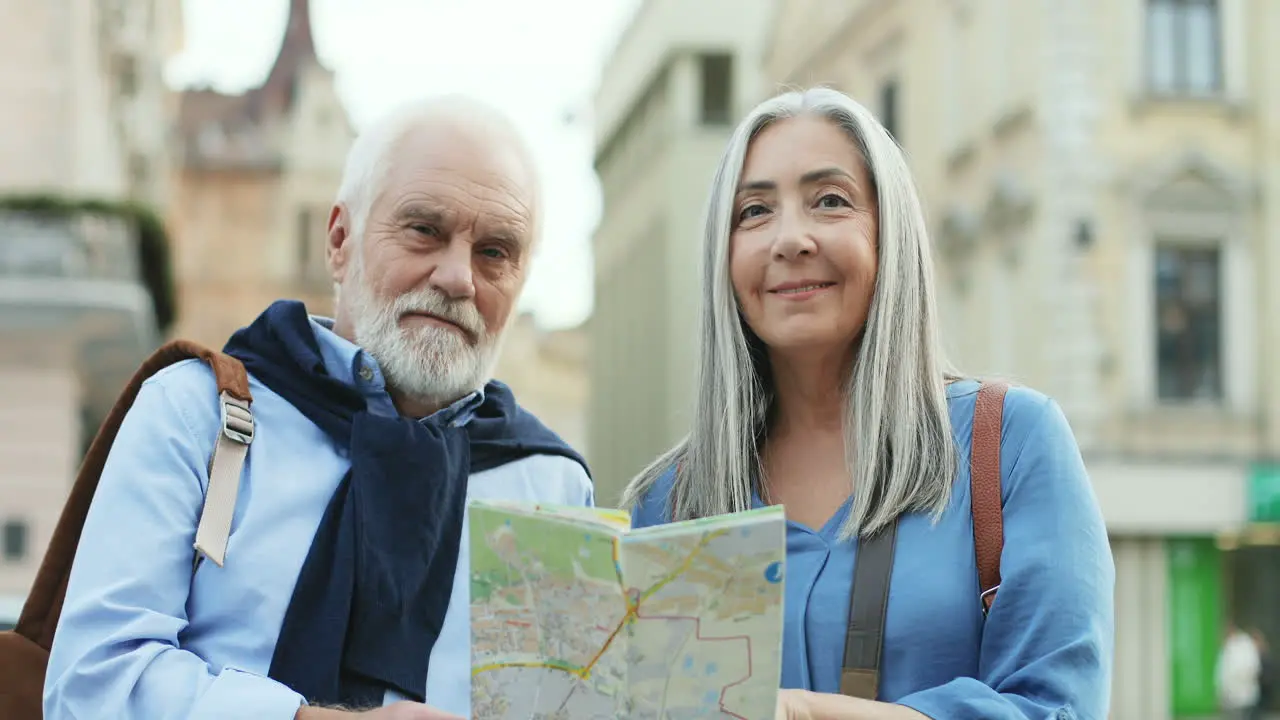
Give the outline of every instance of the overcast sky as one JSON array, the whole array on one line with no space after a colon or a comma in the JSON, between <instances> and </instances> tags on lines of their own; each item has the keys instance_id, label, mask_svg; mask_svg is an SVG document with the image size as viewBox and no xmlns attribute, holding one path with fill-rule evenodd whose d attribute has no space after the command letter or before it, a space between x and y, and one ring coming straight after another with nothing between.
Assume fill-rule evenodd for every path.
<instances>
[{"instance_id":1,"label":"overcast sky","mask_svg":"<svg viewBox=\"0 0 1280 720\"><path fill-rule=\"evenodd\" d=\"M314 33L320 59L336 73L337 88L357 129L378 113L410 97L447 92L465 92L508 111L525 133L538 159L546 190L546 239L528 282L524 303L546 328L577 325L589 315L592 289L590 239L600 213L599 189L591 166L590 104L602 63L639 0L312 0ZM240 91L261 82L276 54L285 23L288 0L184 0L185 50L168 68L168 79L175 87L207 83L225 91Z\"/></svg>"}]
</instances>

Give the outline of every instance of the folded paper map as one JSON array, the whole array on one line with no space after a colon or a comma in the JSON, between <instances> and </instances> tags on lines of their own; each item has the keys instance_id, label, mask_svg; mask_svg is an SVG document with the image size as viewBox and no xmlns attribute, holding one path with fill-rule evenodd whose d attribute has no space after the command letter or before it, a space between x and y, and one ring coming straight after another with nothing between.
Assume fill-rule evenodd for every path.
<instances>
[{"instance_id":1,"label":"folded paper map","mask_svg":"<svg viewBox=\"0 0 1280 720\"><path fill-rule=\"evenodd\" d=\"M780 506L632 531L625 511L477 501L469 504L472 647L472 717L478 720L549 718L580 720L728 718L773 720L780 677L785 521Z\"/></svg>"}]
</instances>

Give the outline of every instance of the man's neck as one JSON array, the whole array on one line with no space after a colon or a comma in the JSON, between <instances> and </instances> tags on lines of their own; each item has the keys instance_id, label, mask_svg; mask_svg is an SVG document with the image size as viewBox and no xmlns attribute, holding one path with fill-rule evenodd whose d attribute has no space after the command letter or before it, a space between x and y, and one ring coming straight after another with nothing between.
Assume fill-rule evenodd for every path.
<instances>
[{"instance_id":1,"label":"man's neck","mask_svg":"<svg viewBox=\"0 0 1280 720\"><path fill-rule=\"evenodd\" d=\"M388 388L389 394L397 411L404 417L419 419L428 417L456 402L462 398L454 398L450 400L444 400L415 397L411 397L394 389Z\"/></svg>"}]
</instances>

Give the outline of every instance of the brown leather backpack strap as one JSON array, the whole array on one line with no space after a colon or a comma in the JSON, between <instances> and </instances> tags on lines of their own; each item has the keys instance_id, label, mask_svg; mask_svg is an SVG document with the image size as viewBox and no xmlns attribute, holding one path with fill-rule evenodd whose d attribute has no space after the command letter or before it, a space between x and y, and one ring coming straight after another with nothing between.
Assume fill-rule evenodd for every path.
<instances>
[{"instance_id":1,"label":"brown leather backpack strap","mask_svg":"<svg viewBox=\"0 0 1280 720\"><path fill-rule=\"evenodd\" d=\"M845 695L866 699L876 699L879 685L879 676L898 521L896 519L875 535L861 541L857 552L851 596L840 691Z\"/></svg>"},{"instance_id":2,"label":"brown leather backpack strap","mask_svg":"<svg viewBox=\"0 0 1280 720\"><path fill-rule=\"evenodd\" d=\"M121 425L145 381L163 368L187 359L198 358L210 364L218 378L218 389L246 402L251 401L246 372L234 359L191 342L175 341L162 346L143 362L125 387L100 427L82 462L39 568L15 630L47 650L51 648L81 532L106 461Z\"/></svg>"},{"instance_id":3,"label":"brown leather backpack strap","mask_svg":"<svg viewBox=\"0 0 1280 720\"><path fill-rule=\"evenodd\" d=\"M250 403L252 399L247 371L239 360L223 353L186 341L175 341L172 345L180 348L184 348L194 356L199 357L212 368L219 394L226 393L245 403Z\"/></svg>"},{"instance_id":4,"label":"brown leather backpack strap","mask_svg":"<svg viewBox=\"0 0 1280 720\"><path fill-rule=\"evenodd\" d=\"M1000 443L1001 445L1004 399L1009 385L1001 381L981 384L976 398L972 430L971 453L971 505L976 563L979 577L981 603L984 617L989 611L1001 582L1000 563L1003 546L1003 521Z\"/></svg>"}]
</instances>

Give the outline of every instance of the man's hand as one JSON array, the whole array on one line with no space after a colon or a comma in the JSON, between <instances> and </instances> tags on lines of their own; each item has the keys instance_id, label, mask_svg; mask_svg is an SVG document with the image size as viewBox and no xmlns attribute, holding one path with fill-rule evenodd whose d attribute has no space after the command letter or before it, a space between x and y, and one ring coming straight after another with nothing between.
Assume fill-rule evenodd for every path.
<instances>
[{"instance_id":1,"label":"man's hand","mask_svg":"<svg viewBox=\"0 0 1280 720\"><path fill-rule=\"evenodd\" d=\"M310 706L301 707L295 716L295 720L463 720L462 716L448 713L417 702L402 701L372 710L360 712L355 712Z\"/></svg>"},{"instance_id":2,"label":"man's hand","mask_svg":"<svg viewBox=\"0 0 1280 720\"><path fill-rule=\"evenodd\" d=\"M373 710L361 713L357 716L363 720L463 720L462 716L448 713L417 702L402 701Z\"/></svg>"}]
</instances>

